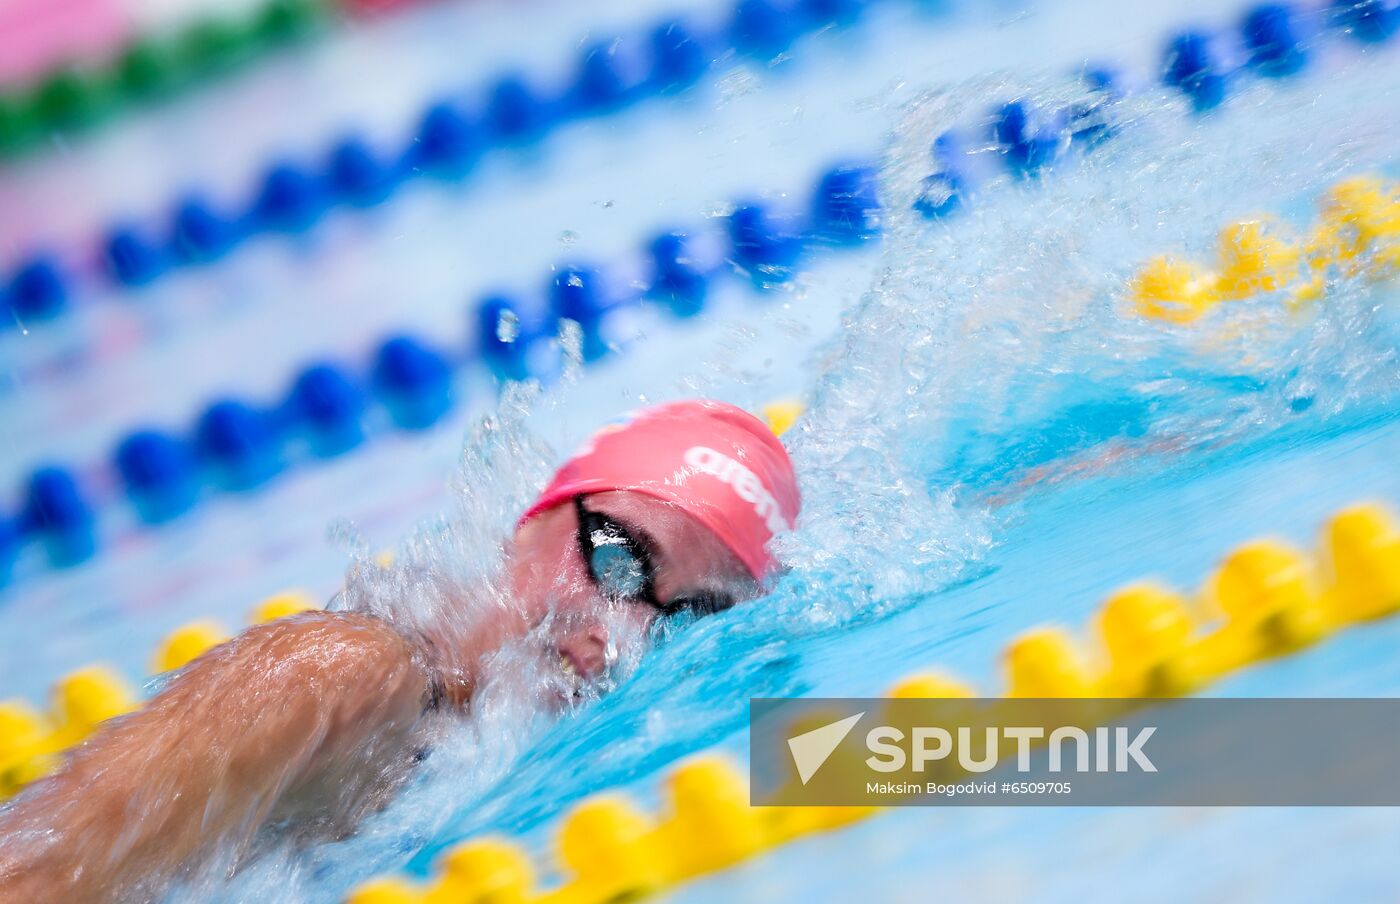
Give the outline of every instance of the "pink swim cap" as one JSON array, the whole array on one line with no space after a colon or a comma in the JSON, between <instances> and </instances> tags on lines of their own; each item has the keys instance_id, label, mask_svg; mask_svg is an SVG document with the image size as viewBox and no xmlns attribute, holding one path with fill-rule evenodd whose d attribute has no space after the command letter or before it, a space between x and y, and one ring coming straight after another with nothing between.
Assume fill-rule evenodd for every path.
<instances>
[{"instance_id":1,"label":"pink swim cap","mask_svg":"<svg viewBox=\"0 0 1400 904\"><path fill-rule=\"evenodd\" d=\"M579 495L618 490L638 492L674 504L714 533L744 564L757 579L766 576L777 564L766 546L774 535L791 529L801 505L794 472L784 447L762 421L732 405L708 400L690 400L661 405L633 413L625 421L602 428L559 469L536 502L522 515L521 522Z\"/></svg>"}]
</instances>

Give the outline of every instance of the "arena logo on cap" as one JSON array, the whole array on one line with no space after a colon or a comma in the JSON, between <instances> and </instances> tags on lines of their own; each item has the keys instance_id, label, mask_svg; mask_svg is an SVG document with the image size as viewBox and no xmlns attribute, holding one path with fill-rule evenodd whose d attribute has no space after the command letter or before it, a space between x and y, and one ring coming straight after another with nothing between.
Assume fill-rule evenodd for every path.
<instances>
[{"instance_id":1,"label":"arena logo on cap","mask_svg":"<svg viewBox=\"0 0 1400 904\"><path fill-rule=\"evenodd\" d=\"M752 504L757 514L765 523L770 533L777 534L791 530L791 526L782 515L777 500L757 475L740 462L723 453L708 447L694 446L687 450L683 459L688 466L716 477L731 487L742 500Z\"/></svg>"}]
</instances>

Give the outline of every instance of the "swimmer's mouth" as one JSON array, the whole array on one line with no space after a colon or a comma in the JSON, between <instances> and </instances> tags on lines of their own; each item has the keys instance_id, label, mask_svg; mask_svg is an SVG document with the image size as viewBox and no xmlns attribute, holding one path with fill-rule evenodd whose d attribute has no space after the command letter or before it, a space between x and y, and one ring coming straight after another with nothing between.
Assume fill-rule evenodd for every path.
<instances>
[{"instance_id":1,"label":"swimmer's mouth","mask_svg":"<svg viewBox=\"0 0 1400 904\"><path fill-rule=\"evenodd\" d=\"M565 674L581 682L589 682L597 680L606 670L606 666L587 653L576 648L568 642L560 644L557 648L560 660L560 664Z\"/></svg>"},{"instance_id":2,"label":"swimmer's mouth","mask_svg":"<svg viewBox=\"0 0 1400 904\"><path fill-rule=\"evenodd\" d=\"M577 651L561 648L559 652L559 670L564 686L563 690L576 701L597 696L610 688L609 669L605 664L593 664L585 654L582 658Z\"/></svg>"},{"instance_id":3,"label":"swimmer's mouth","mask_svg":"<svg viewBox=\"0 0 1400 904\"><path fill-rule=\"evenodd\" d=\"M559 654L559 666L565 685L564 689L569 696L576 700L581 699L584 695L584 689L587 683L587 679L572 656L568 652L561 650Z\"/></svg>"}]
</instances>

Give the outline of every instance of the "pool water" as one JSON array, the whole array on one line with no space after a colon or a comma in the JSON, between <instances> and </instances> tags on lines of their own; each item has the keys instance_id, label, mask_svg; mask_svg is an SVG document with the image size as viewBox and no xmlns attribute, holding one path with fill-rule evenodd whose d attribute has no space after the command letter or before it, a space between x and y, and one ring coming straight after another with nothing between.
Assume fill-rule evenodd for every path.
<instances>
[{"instance_id":1,"label":"pool water","mask_svg":"<svg viewBox=\"0 0 1400 904\"><path fill-rule=\"evenodd\" d=\"M354 883L387 870L426 874L444 848L487 831L520 838L543 856L556 818L588 793L617 787L650 804L663 770L690 753L716 748L743 760L750 696L878 694L904 675L935 665L995 694L998 652L1016 633L1048 621L1079 629L1113 588L1149 576L1192 591L1232 546L1265 535L1309 546L1329 513L1364 498L1400 505L1396 287L1337 278L1319 303L1293 312L1273 296L1227 306L1188 328L1142 319L1125 300L1132 273L1154 254L1209 259L1220 227L1265 214L1306 233L1318 195L1343 176L1400 173L1392 106L1400 81L1396 52L1319 44L1309 70L1295 80L1248 83L1206 117L1150 83L1161 42L1174 26L1234 23L1239 4L1153 4L1143 11L1087 0L1049 8L1003 4L883 12L860 33L738 87L685 109L635 110L614 123L588 122L543 161L505 166L464 205L422 189L367 222L332 222L333 241L290 260L258 247L211 275L204 302L181 308L173 285L141 311L111 301L31 344L3 337L15 353L4 405L5 474L13 479L43 453L90 459L137 416L182 419L217 388L268 391L312 350L353 350L394 323L455 336L464 332L461 298L498 282L532 279L562 255L615 259L660 222L718 214L725 199L764 187L794 192L835 158L880 154L884 234L878 245L815 257L792 284L763 294L727 283L697 323L645 311L619 328L625 351L541 393L496 396L474 370L471 402L429 434L394 436L327 466L295 472L258 495L222 498L158 532L119 525L122 542L92 563L61 573L22 568L0 598L0 690L37 700L61 672L98 658L139 676L158 637L185 620L213 615L234 624L256 599L291 585L330 598L353 563L382 548L462 574L487 565L489 536L504 529L552 460L603 421L642 402L707 393L755 408L779 396L802 396L809 411L787 437L805 498L802 527L782 548L791 570L767 598L665 636L608 695L557 720L503 689L486 693L467 721L437 725L438 743L399 797L343 842L270 849L232 880L204 880L172 893L172 901L338 901ZM1390 900L1400 888L1393 856L1400 816L1384 809L1162 810L926 808L887 812L852 828L799 842L669 894L677 900L1143 899ZM1014 96L1052 104L1079 96L1074 71L1088 55L1120 64L1137 89L1115 109L1115 136L1033 180L991 177L961 216L929 221L912 210L936 137ZM1244 670L1208 693L1247 696L1367 696L1400 693L1399 623L1359 626L1301 654ZM134 165L115 135L58 164L109 172ZM207 141L200 112L187 110L188 142ZM237 147L210 174L239 170ZM27 191L56 191L41 172Z\"/></svg>"}]
</instances>

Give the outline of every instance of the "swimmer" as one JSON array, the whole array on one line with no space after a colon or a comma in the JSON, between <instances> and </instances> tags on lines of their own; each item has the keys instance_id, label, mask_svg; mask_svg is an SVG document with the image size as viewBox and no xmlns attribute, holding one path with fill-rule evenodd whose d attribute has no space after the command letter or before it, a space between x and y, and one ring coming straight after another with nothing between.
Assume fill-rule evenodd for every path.
<instances>
[{"instance_id":1,"label":"swimmer","mask_svg":"<svg viewBox=\"0 0 1400 904\"><path fill-rule=\"evenodd\" d=\"M248 857L259 827L309 826L323 833L343 834L356 816L381 803L415 756L414 727L432 710L467 706L484 679L483 660L502 646L546 634L543 653L576 682L597 680L609 667L610 632L627 627L643 632L656 620L681 612L704 616L754 598L776 566L767 541L793 524L800 503L787 452L763 423L735 407L709 401L685 401L644 410L622 425L605 428L559 469L536 502L522 516L506 549L502 579L513 605L493 607L466 632L403 627L364 611L309 612L248 630L190 663L139 711L107 723L51 776L33 785L0 814L0 901L30 903L159 899L168 884L212 868L230 872Z\"/></svg>"}]
</instances>

